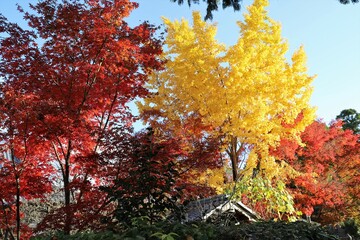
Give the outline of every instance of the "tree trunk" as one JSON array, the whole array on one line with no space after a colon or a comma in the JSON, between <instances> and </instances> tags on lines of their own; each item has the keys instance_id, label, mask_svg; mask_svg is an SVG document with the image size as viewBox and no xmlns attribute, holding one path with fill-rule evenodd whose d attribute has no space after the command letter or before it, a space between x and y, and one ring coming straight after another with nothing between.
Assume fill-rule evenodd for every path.
<instances>
[{"instance_id":1,"label":"tree trunk","mask_svg":"<svg viewBox=\"0 0 360 240\"><path fill-rule=\"evenodd\" d=\"M14 170L15 180L16 194L15 198L16 216L16 239L19 240L20 240L21 218L20 211L20 188L20 178L17 166L17 164L21 164L19 163L17 163L15 159L15 155L13 147L11 147L11 158L12 166Z\"/></svg>"},{"instance_id":2,"label":"tree trunk","mask_svg":"<svg viewBox=\"0 0 360 240\"><path fill-rule=\"evenodd\" d=\"M65 158L65 167L64 169L65 171L63 175L64 186L65 204L65 217L64 234L69 235L70 235L72 221L71 202L71 193L69 183L70 185L70 164L71 144L71 140L69 140L67 154Z\"/></svg>"},{"instance_id":3,"label":"tree trunk","mask_svg":"<svg viewBox=\"0 0 360 240\"><path fill-rule=\"evenodd\" d=\"M68 160L66 160L65 165L64 187L65 203L65 221L64 232L67 236L68 235L70 234L71 224L71 219L70 200L70 196L69 177L69 165Z\"/></svg>"},{"instance_id":4,"label":"tree trunk","mask_svg":"<svg viewBox=\"0 0 360 240\"><path fill-rule=\"evenodd\" d=\"M20 187L19 176L16 176L16 236L17 240L20 240L20 233L21 223L20 206Z\"/></svg>"},{"instance_id":5,"label":"tree trunk","mask_svg":"<svg viewBox=\"0 0 360 240\"><path fill-rule=\"evenodd\" d=\"M235 182L238 180L239 176L238 172L239 156L239 152L237 148L237 138L232 136L229 145L230 145L227 151L226 151L231 161L232 166L232 170L233 180Z\"/></svg>"},{"instance_id":6,"label":"tree trunk","mask_svg":"<svg viewBox=\"0 0 360 240\"><path fill-rule=\"evenodd\" d=\"M230 157L232 165L232 170L233 180L235 183L238 179L238 173L237 168L238 164L238 160L236 156L232 151Z\"/></svg>"}]
</instances>

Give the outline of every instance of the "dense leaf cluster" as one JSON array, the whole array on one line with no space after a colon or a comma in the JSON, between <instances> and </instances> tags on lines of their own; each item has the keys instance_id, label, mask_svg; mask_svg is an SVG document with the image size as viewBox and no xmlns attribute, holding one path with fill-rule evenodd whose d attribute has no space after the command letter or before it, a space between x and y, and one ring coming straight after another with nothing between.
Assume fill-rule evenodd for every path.
<instances>
[{"instance_id":1,"label":"dense leaf cluster","mask_svg":"<svg viewBox=\"0 0 360 240\"><path fill-rule=\"evenodd\" d=\"M242 224L237 226L222 226L204 223L183 224L177 223L168 223L164 222L151 225L142 222L142 224L133 226L125 231L121 233L104 232L100 233L86 233L70 236L65 236L60 233L56 234L56 239L60 240L71 239L82 239L86 240L99 239L107 240L108 239L124 239L131 240L136 239L140 240L173 239L175 240L180 239L213 240L245 240L249 239L256 240L273 240L277 239L281 240L285 239L290 240L328 240L349 239L350 232L343 227L335 229L320 227L320 226L304 222L295 222L291 223L283 222L262 222L246 224ZM34 238L34 240L47 240L53 238L49 237L42 237ZM360 236L352 232L353 240Z\"/></svg>"},{"instance_id":2,"label":"dense leaf cluster","mask_svg":"<svg viewBox=\"0 0 360 240\"><path fill-rule=\"evenodd\" d=\"M288 180L288 189L293 195L296 208L317 221L323 223L333 223L345 220L344 218L348 217L359 218L359 201L360 191L358 184L360 177L359 169L360 159L358 136L351 131L342 129L341 122L333 122L329 126L319 121L315 121L307 127L301 136L304 147L292 141L282 141L280 145L273 153L278 159L283 159L289 164L295 168L300 174Z\"/></svg>"},{"instance_id":3,"label":"dense leaf cluster","mask_svg":"<svg viewBox=\"0 0 360 240\"><path fill-rule=\"evenodd\" d=\"M359 134L360 132L360 113L359 113L354 109L345 109L335 118L342 121L343 123L342 127L344 130L348 129L353 131L355 134Z\"/></svg>"}]
</instances>

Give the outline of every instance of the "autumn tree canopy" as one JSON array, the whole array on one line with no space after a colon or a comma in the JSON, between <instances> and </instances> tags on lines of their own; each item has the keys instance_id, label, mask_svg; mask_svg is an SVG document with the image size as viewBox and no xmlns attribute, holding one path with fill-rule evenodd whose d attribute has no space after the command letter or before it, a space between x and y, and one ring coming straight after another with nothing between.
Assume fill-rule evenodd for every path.
<instances>
[{"instance_id":1,"label":"autumn tree canopy","mask_svg":"<svg viewBox=\"0 0 360 240\"><path fill-rule=\"evenodd\" d=\"M338 210L359 220L358 210L360 195L360 148L358 138L358 114L350 108L339 115L340 121L328 125L314 121L314 109L308 105L314 77L307 75L305 49L301 47L287 59L288 44L281 36L281 25L269 18L266 10L269 0L257 0L249 7L244 21L238 23L240 30L238 41L232 46L226 46L215 39L216 25L205 23L199 13L194 12L192 25L185 20L172 22L164 17L167 33L165 43L155 35L158 28L146 22L134 27L128 26L126 19L138 4L127 0L40 0L26 12L19 8L29 26L27 31L0 14L0 238L19 240L28 239L35 233L60 232L66 236L73 233L104 230L121 231L144 216L152 222L160 221L186 201L221 193L230 185L239 198L250 204L269 218L288 219L297 214L294 205L308 216L320 209L322 222L343 219ZM135 119L127 104L139 98L144 100L139 103L142 118L150 124L147 129L136 133L131 126ZM40 217L33 223L28 211L33 203L42 205ZM232 176L237 185L225 184L223 168L232 165ZM231 6L236 10L240 9L240 0L222 0L223 7ZM208 0L208 19L221 1ZM188 0L189 5L201 0Z\"/></svg>"},{"instance_id":2,"label":"autumn tree canopy","mask_svg":"<svg viewBox=\"0 0 360 240\"><path fill-rule=\"evenodd\" d=\"M280 24L269 18L265 9L268 4L268 0L256 0L245 15L245 21L238 23L240 30L240 35L236 44L228 48L215 39L216 29L215 25L205 23L198 12L193 13L193 27L185 20L172 22L164 17L164 22L167 28L167 35L165 43L168 50L162 55L166 62L164 71L160 71L151 78L149 89L155 93L145 99L145 103L140 105L144 118L149 122L166 121L169 129L181 128L191 118L198 118L203 125L212 127L208 134L220 136L232 162L234 180L237 179L239 158L244 148L251 148L254 155L253 161L247 164L250 171L254 168L267 172L273 176L280 174L281 168L268 153L269 146L275 146L283 138L297 138L299 133L314 119L314 110L308 104L312 89L310 85L314 77L307 75L305 51L302 46L293 54L291 64L286 60L285 55L288 49L287 43L281 36L281 28ZM147 112L155 109L159 112L151 116Z\"/></svg>"},{"instance_id":3,"label":"autumn tree canopy","mask_svg":"<svg viewBox=\"0 0 360 240\"><path fill-rule=\"evenodd\" d=\"M135 134L131 134L121 137L118 132L114 132L107 138L110 143L107 150L102 153L103 163L114 163L114 167L106 169L115 177L114 184L110 184L102 187L111 197L116 203L115 217L120 221L130 224L133 218L138 217L147 216L151 222L162 219L171 212L180 214L180 203L186 200L190 200L199 196L204 197L214 194L213 189L197 180L201 172L203 172L207 169L215 169L221 165L218 156L217 149L209 149L209 146L199 144L196 148L191 149L186 146L188 146L186 137L182 136L172 137L163 132L155 132L152 128L148 128Z\"/></svg>"},{"instance_id":4,"label":"autumn tree canopy","mask_svg":"<svg viewBox=\"0 0 360 240\"><path fill-rule=\"evenodd\" d=\"M294 196L295 206L305 214L309 216L313 215L316 220L323 223L335 223L351 217L359 219L358 209L359 209L359 174L360 159L358 137L349 130L343 130L340 122L334 122L328 126L324 123L315 121L305 129L301 136L304 145L302 146L294 142L288 141L281 141L281 145L272 153L279 159L286 161L296 169L299 174L295 177L289 179L288 188Z\"/></svg>"},{"instance_id":5,"label":"autumn tree canopy","mask_svg":"<svg viewBox=\"0 0 360 240\"><path fill-rule=\"evenodd\" d=\"M147 23L131 28L124 20L137 5L129 0L115 0L109 1L97 0L71 1L42 0L34 5L30 5L32 12L24 12L24 17L27 21L31 30L25 30L16 24L10 23L2 15L0 19L0 74L1 80L0 95L2 143L4 148L10 149L18 158L33 158L50 164L57 169L57 177L61 179L64 199L64 209L58 211L52 220L56 229L62 228L67 235L76 223L84 229L91 218L87 217L85 222L77 220L84 212L88 213L101 211L97 209L89 210L89 206L93 208L103 207L104 196L90 197L89 192L96 192L97 179L104 179L96 170L99 163L94 156L101 150L104 136L114 123L120 123L125 126L132 122L132 116L126 104L138 96L142 96L147 93L143 86L152 70L160 70L161 62L157 57L161 52L161 42L154 38L155 28ZM42 147L37 147L33 143L37 143Z\"/></svg>"}]
</instances>

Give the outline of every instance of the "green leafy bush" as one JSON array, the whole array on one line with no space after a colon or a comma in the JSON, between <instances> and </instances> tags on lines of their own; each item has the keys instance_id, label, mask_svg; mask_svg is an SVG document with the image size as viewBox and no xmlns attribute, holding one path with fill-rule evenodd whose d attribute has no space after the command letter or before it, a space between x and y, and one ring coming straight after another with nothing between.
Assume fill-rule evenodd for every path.
<instances>
[{"instance_id":1,"label":"green leafy bush","mask_svg":"<svg viewBox=\"0 0 360 240\"><path fill-rule=\"evenodd\" d=\"M150 224L146 219L134 220L132 226L120 233L107 232L97 233L80 233L70 236L66 236L60 233L56 234L53 239L51 236L33 238L33 240L48 240L52 239L63 240L73 240L77 239L82 240L146 240L182 240L186 239L201 240L291 240L331 240L350 239L347 234L351 234L350 232L346 232L346 228L341 228L342 232L337 231L321 226L300 221L294 222L286 222L282 221L276 222L272 221L252 223L246 223L234 226L220 226L203 222L188 224L161 222L154 224ZM359 239L355 233L351 239Z\"/></svg>"},{"instance_id":2,"label":"green leafy bush","mask_svg":"<svg viewBox=\"0 0 360 240\"><path fill-rule=\"evenodd\" d=\"M31 240L55 240L53 239L60 240L112 240L121 239L120 235L116 233L114 233L110 231L106 231L104 232L96 233L92 232L88 232L78 233L71 235L66 235L62 232L59 232L53 235L39 236L31 238Z\"/></svg>"},{"instance_id":3,"label":"green leafy bush","mask_svg":"<svg viewBox=\"0 0 360 240\"><path fill-rule=\"evenodd\" d=\"M297 220L302 213L297 211L294 207L294 203L292 195L287 191L285 183L279 180L275 182L263 177L257 176L256 178L248 177L244 177L236 186L234 198L241 201L261 215L262 218L267 220L272 219L293 221Z\"/></svg>"}]
</instances>

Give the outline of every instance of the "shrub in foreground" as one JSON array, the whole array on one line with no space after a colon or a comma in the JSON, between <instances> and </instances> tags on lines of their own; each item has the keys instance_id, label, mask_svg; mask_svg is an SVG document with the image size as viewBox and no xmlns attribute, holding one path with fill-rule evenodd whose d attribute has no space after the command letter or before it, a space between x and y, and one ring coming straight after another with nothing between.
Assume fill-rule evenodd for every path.
<instances>
[{"instance_id":1,"label":"shrub in foreground","mask_svg":"<svg viewBox=\"0 0 360 240\"><path fill-rule=\"evenodd\" d=\"M357 234L352 234L352 238L349 237L345 227L339 231L335 232L327 228L305 222L272 222L274 221L251 223L246 223L238 225L226 226L221 226L208 223L197 223L187 224L163 222L154 224L149 224L145 221L136 221L132 226L121 232L116 233L112 232L90 233L80 233L70 236L66 236L60 233L52 236L32 238L35 240L48 240L52 239L63 240L73 240L77 239L86 240L110 240L114 239L129 240L155 240L159 239L172 240L181 240L185 239L202 240L281 240L329 240L352 239L360 239Z\"/></svg>"}]
</instances>

